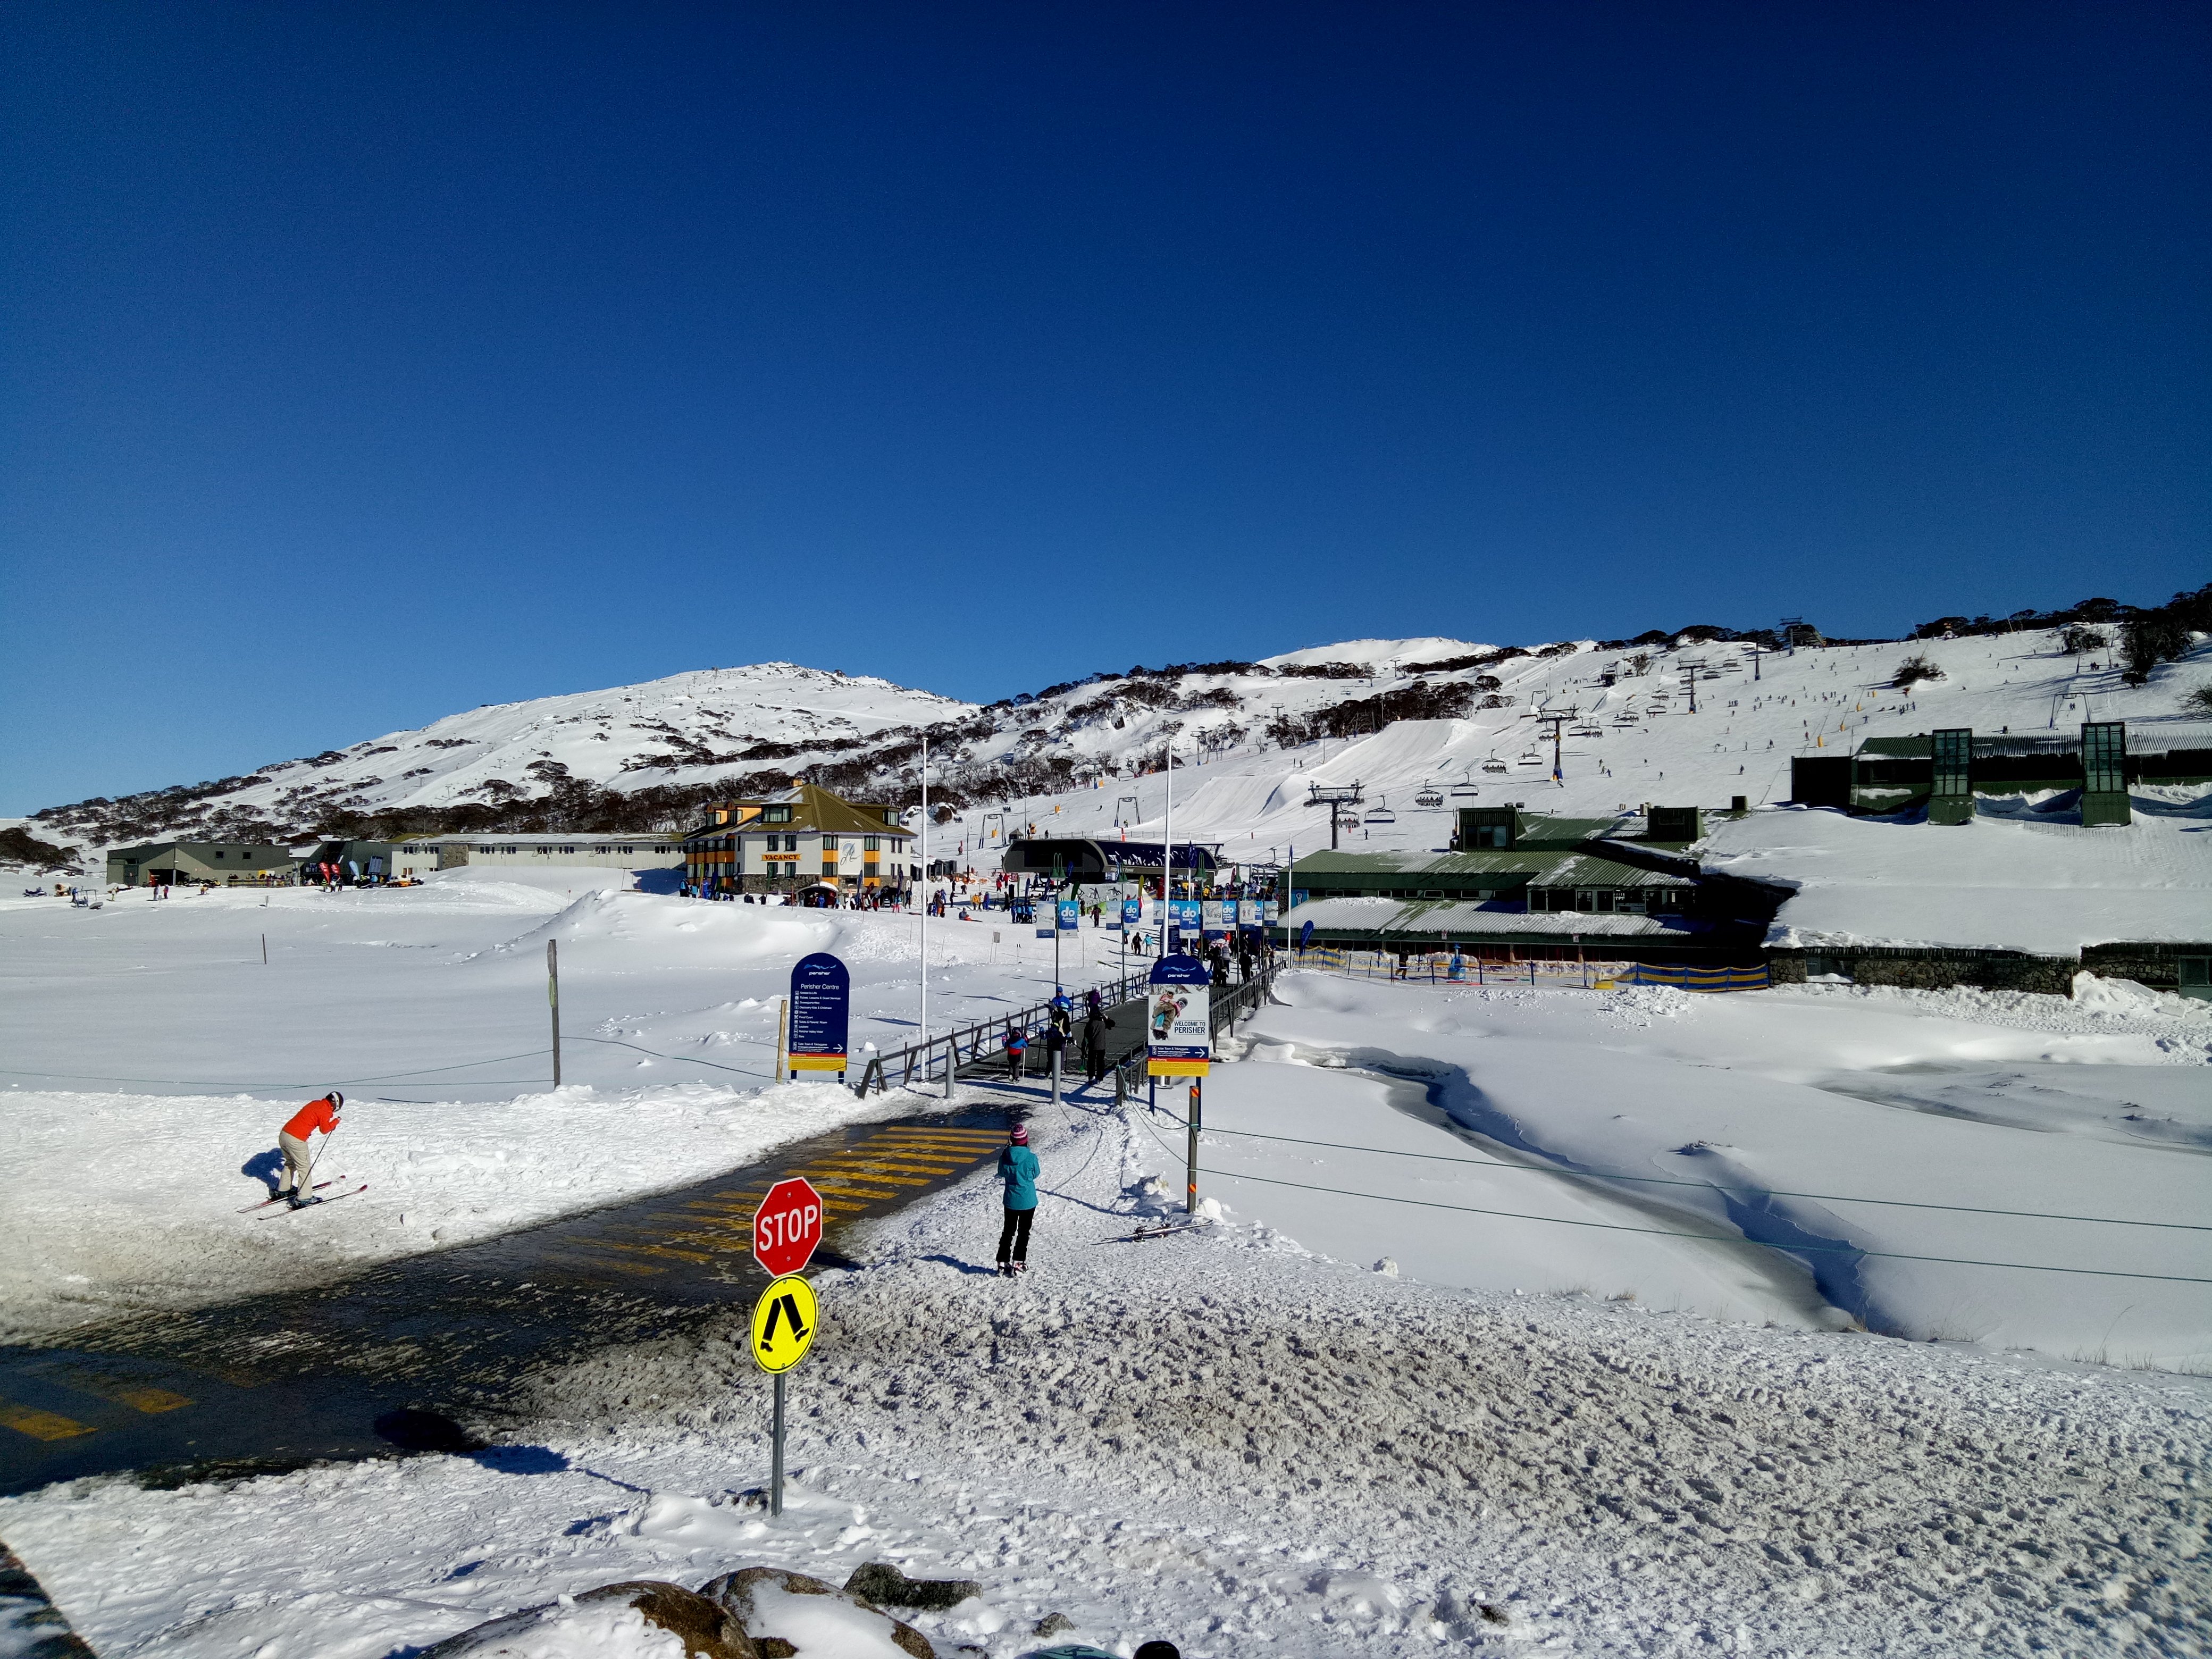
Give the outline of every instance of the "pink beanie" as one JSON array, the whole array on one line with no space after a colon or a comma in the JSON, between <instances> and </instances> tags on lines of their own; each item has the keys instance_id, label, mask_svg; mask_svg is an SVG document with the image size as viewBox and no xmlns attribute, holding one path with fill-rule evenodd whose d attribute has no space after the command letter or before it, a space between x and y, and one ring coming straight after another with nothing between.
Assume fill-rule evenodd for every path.
<instances>
[{"instance_id":1,"label":"pink beanie","mask_svg":"<svg viewBox=\"0 0 2212 1659\"><path fill-rule=\"evenodd\" d=\"M1012 1143L1018 1145L1026 1145L1029 1140L1029 1134L1025 1124L1017 1123L1012 1129L1011 1139Z\"/></svg>"}]
</instances>

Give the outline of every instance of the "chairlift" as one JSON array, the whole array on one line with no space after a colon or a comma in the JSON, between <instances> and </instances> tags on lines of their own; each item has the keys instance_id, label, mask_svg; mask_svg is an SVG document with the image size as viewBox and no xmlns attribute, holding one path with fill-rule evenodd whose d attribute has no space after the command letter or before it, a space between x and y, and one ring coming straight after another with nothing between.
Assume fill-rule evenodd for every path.
<instances>
[{"instance_id":1,"label":"chairlift","mask_svg":"<svg viewBox=\"0 0 2212 1659\"><path fill-rule=\"evenodd\" d=\"M1479 798L1480 789L1472 781L1472 767L1466 780L1453 786L1449 791L1450 799L1455 801L1472 800Z\"/></svg>"},{"instance_id":2,"label":"chairlift","mask_svg":"<svg viewBox=\"0 0 2212 1659\"><path fill-rule=\"evenodd\" d=\"M1426 809L1441 808L1444 804L1444 797L1439 787L1432 782L1425 782L1417 794L1415 803L1417 806Z\"/></svg>"},{"instance_id":3,"label":"chairlift","mask_svg":"<svg viewBox=\"0 0 2212 1659\"><path fill-rule=\"evenodd\" d=\"M1395 825L1395 815L1387 807L1387 797L1383 797L1382 802L1364 815L1364 823L1367 827L1378 827Z\"/></svg>"},{"instance_id":4,"label":"chairlift","mask_svg":"<svg viewBox=\"0 0 2212 1659\"><path fill-rule=\"evenodd\" d=\"M1570 728L1570 734L1581 738L1601 737L1603 733L1602 728L1592 722L1586 722Z\"/></svg>"},{"instance_id":5,"label":"chairlift","mask_svg":"<svg viewBox=\"0 0 2212 1659\"><path fill-rule=\"evenodd\" d=\"M1543 757L1533 749L1523 751L1517 758L1516 763L1522 765L1543 765Z\"/></svg>"},{"instance_id":6,"label":"chairlift","mask_svg":"<svg viewBox=\"0 0 2212 1659\"><path fill-rule=\"evenodd\" d=\"M1509 766L1493 751L1482 763L1481 769L1485 773L1503 774L1509 770Z\"/></svg>"}]
</instances>

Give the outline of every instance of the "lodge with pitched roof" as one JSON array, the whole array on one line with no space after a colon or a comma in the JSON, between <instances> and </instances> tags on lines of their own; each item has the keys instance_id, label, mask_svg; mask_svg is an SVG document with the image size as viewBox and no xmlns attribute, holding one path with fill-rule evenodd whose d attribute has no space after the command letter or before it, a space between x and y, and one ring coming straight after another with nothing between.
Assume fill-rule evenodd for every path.
<instances>
[{"instance_id":1,"label":"lodge with pitched roof","mask_svg":"<svg viewBox=\"0 0 2212 1659\"><path fill-rule=\"evenodd\" d=\"M819 786L799 783L774 797L713 804L702 822L683 836L684 878L691 890L706 897L728 893L790 894L820 885L848 895L865 890L901 890L921 874L912 860L913 833L902 826L900 808L883 803L851 802Z\"/></svg>"}]
</instances>

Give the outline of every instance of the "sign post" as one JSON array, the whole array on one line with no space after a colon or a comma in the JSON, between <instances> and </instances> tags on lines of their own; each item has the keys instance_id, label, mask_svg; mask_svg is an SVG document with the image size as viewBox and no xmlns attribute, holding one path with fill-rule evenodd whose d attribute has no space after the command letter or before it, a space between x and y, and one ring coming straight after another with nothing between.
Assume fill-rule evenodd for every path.
<instances>
[{"instance_id":1,"label":"sign post","mask_svg":"<svg viewBox=\"0 0 2212 1659\"><path fill-rule=\"evenodd\" d=\"M1202 1079L1209 1073L1211 1053L1210 975L1201 959L1179 953L1163 957L1151 973L1148 988L1148 1077L1188 1079L1187 1177L1187 1213L1195 1218L1198 1201L1197 1164L1202 1109Z\"/></svg>"},{"instance_id":2,"label":"sign post","mask_svg":"<svg viewBox=\"0 0 2212 1659\"><path fill-rule=\"evenodd\" d=\"M787 1065L793 1076L803 1072L836 1072L842 1079L847 1069L849 1016L849 975L844 964L833 955L817 952L801 958L793 968L791 984Z\"/></svg>"},{"instance_id":3,"label":"sign post","mask_svg":"<svg viewBox=\"0 0 2212 1659\"><path fill-rule=\"evenodd\" d=\"M556 1088L561 1087L561 1054L556 941L549 940L546 947L551 1026L552 1082Z\"/></svg>"},{"instance_id":4,"label":"sign post","mask_svg":"<svg viewBox=\"0 0 2212 1659\"><path fill-rule=\"evenodd\" d=\"M773 1279L757 1301L751 1320L751 1353L757 1365L774 1378L771 1470L769 1508L772 1516L781 1514L786 1437L786 1376L809 1352L819 1326L818 1306L809 1282L800 1276L823 1236L823 1206L818 1193L802 1177L778 1181L763 1198L754 1216L751 1253Z\"/></svg>"}]
</instances>

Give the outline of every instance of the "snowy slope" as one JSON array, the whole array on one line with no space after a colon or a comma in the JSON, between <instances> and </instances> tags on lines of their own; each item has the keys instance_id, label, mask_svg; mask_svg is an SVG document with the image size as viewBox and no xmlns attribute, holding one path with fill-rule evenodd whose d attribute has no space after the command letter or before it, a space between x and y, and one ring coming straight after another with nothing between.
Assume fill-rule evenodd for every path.
<instances>
[{"instance_id":1,"label":"snowy slope","mask_svg":"<svg viewBox=\"0 0 2212 1659\"><path fill-rule=\"evenodd\" d=\"M1122 730L1050 714L1112 687L1091 687L1024 709L1050 736L1036 752L1067 755L1077 774L1146 756L1152 771L1006 798L1006 823L1046 832L1158 836L1167 817L1167 780L1156 765L1171 726L1180 763L1174 779L1173 834L1224 844L1224 857L1266 860L1329 844L1328 812L1306 805L1310 783L1360 784L1366 796L1358 828L1339 832L1347 850L1428 849L1445 845L1456 805L1521 803L1535 811L1593 816L1638 810L1644 802L1724 808L1739 794L1754 807L1787 799L1793 755L1847 753L1861 740L1962 726L1995 735L2072 734L2086 719L2128 720L2134 746L2212 746L2212 722L2179 713L2185 689L2212 681L2212 648L2203 645L2139 689L2059 651L2055 633L2040 633L1806 649L1753 661L1748 647L1715 643L1648 653L1643 672L1631 672L1639 653L1583 647L1423 677L1379 666L1368 680L1193 675L1176 683L1182 701L1225 692L1234 707L1125 713ZM1496 679L1502 708L1474 707L1449 720L1397 720L1371 735L1280 744L1267 737L1267 722L1411 686L1471 682L1480 674ZM996 798L963 813L943 851L994 865L999 844L981 811L1002 805ZM1292 653L1317 661L1393 657L1404 641L1369 641ZM1905 693L1888 689L1903 661L1917 655L1932 659L1945 675ZM1552 778L1553 746L1534 714L1571 709L1557 783ZM1692 713L1682 678L1692 661L1718 678L1699 679ZM1416 804L1424 793L1443 797L1433 808ZM1241 730L1243 741L1210 747Z\"/></svg>"},{"instance_id":2,"label":"snowy slope","mask_svg":"<svg viewBox=\"0 0 2212 1659\"><path fill-rule=\"evenodd\" d=\"M291 836L313 833L322 813L334 807L357 812L490 805L545 794L568 780L624 790L795 769L877 742L889 733L960 717L973 706L890 683L780 662L688 672L641 684L482 707L416 730L392 732L315 757L275 763L246 776L111 804L106 810L60 815L62 827L80 827L95 844L204 826L220 835L240 836L242 823L262 823Z\"/></svg>"},{"instance_id":3,"label":"snowy slope","mask_svg":"<svg viewBox=\"0 0 2212 1659\"><path fill-rule=\"evenodd\" d=\"M960 810L939 853L996 854L982 812L1004 810L1007 826L1113 832L1118 822L1158 836L1167 806L1162 764L1170 742L1177 759L1176 834L1230 842L1232 857L1327 844L1328 816L1304 805L1310 782L1358 783L1395 822L1360 825L1352 844L1377 848L1442 846L1454 805L1512 801L1576 815L1632 811L1645 801L1723 806L1739 794L1755 805L1787 798L1793 754L1845 752L1862 738L1956 726L2015 735L2073 732L2084 719L2129 720L2136 744L2212 745L2212 722L2179 714L2185 690L2212 678L2212 648L2203 644L2139 689L2060 648L2055 630L1808 649L1757 659L1744 643L1623 651L1570 642L1510 653L1449 638L1349 641L1307 648L1221 672L1102 675L981 709L921 691L781 664L681 675L646 685L489 708L234 781L219 795L186 790L41 820L41 834L74 827L83 840L125 838L117 815L130 807L128 839L240 813L305 834L326 813L536 802L556 819L559 788L579 782L629 795L667 784L697 789L806 771L837 787L915 799L914 732L930 727L934 798ZM1927 657L1944 675L1907 693L1890 689L1900 664ZM1537 715L1569 713L1554 782L1552 742ZM1696 672L1694 711L1684 677Z\"/></svg>"}]
</instances>

